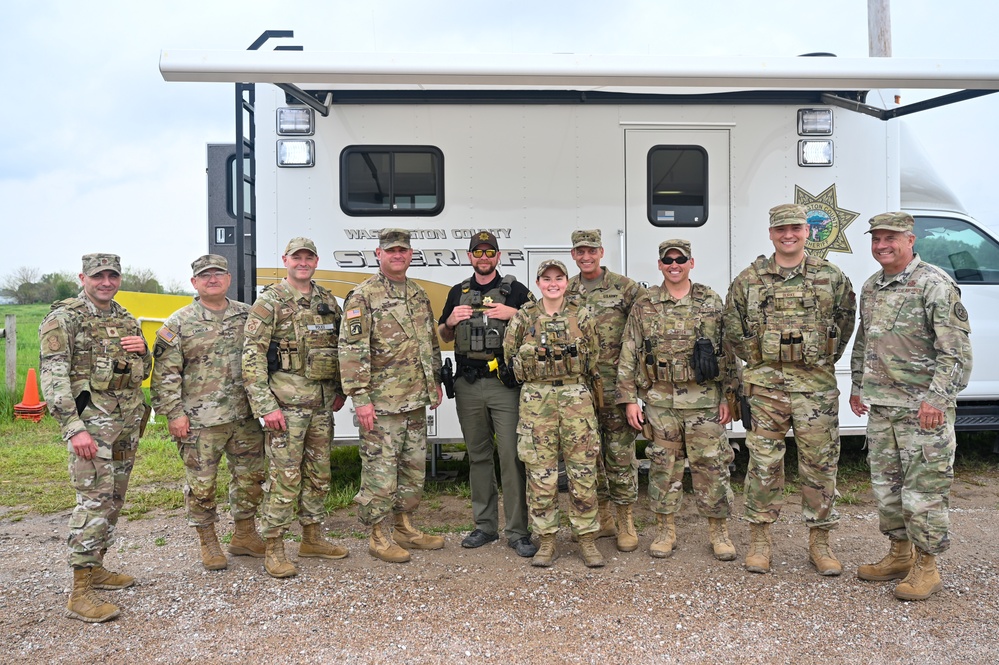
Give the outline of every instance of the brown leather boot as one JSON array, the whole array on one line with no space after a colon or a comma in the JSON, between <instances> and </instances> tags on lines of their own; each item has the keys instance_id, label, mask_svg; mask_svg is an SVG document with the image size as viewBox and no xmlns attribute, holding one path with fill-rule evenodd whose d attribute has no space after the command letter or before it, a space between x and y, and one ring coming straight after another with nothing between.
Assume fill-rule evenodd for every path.
<instances>
[{"instance_id":1,"label":"brown leather boot","mask_svg":"<svg viewBox=\"0 0 999 665\"><path fill-rule=\"evenodd\" d=\"M406 549L433 550L444 548L444 537L427 534L415 528L410 521L410 513L396 513L393 539L398 545Z\"/></svg>"},{"instance_id":2,"label":"brown leather boot","mask_svg":"<svg viewBox=\"0 0 999 665\"><path fill-rule=\"evenodd\" d=\"M908 576L909 572L912 568L915 558L911 542L907 540L891 541L889 553L877 563L858 566L857 574L858 578L870 581L883 581L895 579L902 579Z\"/></svg>"},{"instance_id":3,"label":"brown leather boot","mask_svg":"<svg viewBox=\"0 0 999 665\"><path fill-rule=\"evenodd\" d=\"M203 566L206 570L221 570L227 568L227 560L220 546L215 529L214 524L195 527L199 537L202 562Z\"/></svg>"},{"instance_id":4,"label":"brown leather boot","mask_svg":"<svg viewBox=\"0 0 999 665\"><path fill-rule=\"evenodd\" d=\"M112 590L118 590L130 587L135 583L135 578L132 576L111 571L103 567L103 563L107 550L103 548L100 552L100 558L102 563L92 568L91 577L91 585L93 589Z\"/></svg>"},{"instance_id":5,"label":"brown leather boot","mask_svg":"<svg viewBox=\"0 0 999 665\"><path fill-rule=\"evenodd\" d=\"M745 566L748 572L759 573L767 573L770 569L772 546L769 530L770 524L751 524L751 542L745 560Z\"/></svg>"},{"instance_id":6,"label":"brown leather boot","mask_svg":"<svg viewBox=\"0 0 999 665\"><path fill-rule=\"evenodd\" d=\"M586 534L580 535L578 540L580 549L580 553L583 559L585 566L591 568L603 567L605 563L604 559L595 544L595 532Z\"/></svg>"},{"instance_id":7,"label":"brown leather boot","mask_svg":"<svg viewBox=\"0 0 999 665\"><path fill-rule=\"evenodd\" d=\"M657 513L657 532L654 540L650 547L649 552L652 557L661 558L665 558L670 556L676 548L676 536L674 518L674 514L661 514Z\"/></svg>"},{"instance_id":8,"label":"brown leather boot","mask_svg":"<svg viewBox=\"0 0 999 665\"><path fill-rule=\"evenodd\" d=\"M385 521L383 520L372 526L369 542L369 554L374 557L387 562L399 563L407 562L411 559L411 555L396 543L385 527Z\"/></svg>"},{"instance_id":9,"label":"brown leather boot","mask_svg":"<svg viewBox=\"0 0 999 665\"><path fill-rule=\"evenodd\" d=\"M546 534L540 536L540 540L538 550L531 560L531 565L537 567L550 567L558 559L559 555L557 547L557 534Z\"/></svg>"},{"instance_id":10,"label":"brown leather boot","mask_svg":"<svg viewBox=\"0 0 999 665\"><path fill-rule=\"evenodd\" d=\"M293 564L287 560L284 547L284 542L283 537L268 538L265 542L265 557L264 566L267 573L271 576L277 578L287 578L297 575L297 570Z\"/></svg>"},{"instance_id":11,"label":"brown leather boot","mask_svg":"<svg viewBox=\"0 0 999 665\"><path fill-rule=\"evenodd\" d=\"M228 552L236 556L248 556L262 559L265 555L265 545L258 532L254 518L251 518L236 520L234 533L228 546Z\"/></svg>"},{"instance_id":12,"label":"brown leather boot","mask_svg":"<svg viewBox=\"0 0 999 665\"><path fill-rule=\"evenodd\" d=\"M916 559L907 577L897 585L894 591L895 597L901 600L925 600L938 591L942 589L942 582L936 564L936 556L924 552L916 548Z\"/></svg>"},{"instance_id":13,"label":"brown leather boot","mask_svg":"<svg viewBox=\"0 0 999 665\"><path fill-rule=\"evenodd\" d=\"M119 607L107 602L97 596L91 585L92 568L73 568L73 586L64 615L68 618L76 619L90 623L100 623L116 618L120 613Z\"/></svg>"},{"instance_id":14,"label":"brown leather boot","mask_svg":"<svg viewBox=\"0 0 999 665\"><path fill-rule=\"evenodd\" d=\"M638 535L633 520L633 505L617 505L617 518L618 528L616 545L618 550L622 552L630 552L636 550L639 544Z\"/></svg>"},{"instance_id":15,"label":"brown leather boot","mask_svg":"<svg viewBox=\"0 0 999 665\"><path fill-rule=\"evenodd\" d=\"M709 525L710 539L715 558L722 561L730 561L736 559L736 550L729 537L727 529L727 520L724 518L708 518Z\"/></svg>"},{"instance_id":16,"label":"brown leather boot","mask_svg":"<svg viewBox=\"0 0 999 665\"><path fill-rule=\"evenodd\" d=\"M842 566L829 546L829 529L811 528L809 535L809 560L819 573L824 576L839 576L842 571Z\"/></svg>"},{"instance_id":17,"label":"brown leather boot","mask_svg":"<svg viewBox=\"0 0 999 665\"><path fill-rule=\"evenodd\" d=\"M348 556L348 551L344 548L334 545L323 538L320 524L316 523L303 526L303 536L299 551L299 557L313 557L329 559L341 559Z\"/></svg>"}]
</instances>

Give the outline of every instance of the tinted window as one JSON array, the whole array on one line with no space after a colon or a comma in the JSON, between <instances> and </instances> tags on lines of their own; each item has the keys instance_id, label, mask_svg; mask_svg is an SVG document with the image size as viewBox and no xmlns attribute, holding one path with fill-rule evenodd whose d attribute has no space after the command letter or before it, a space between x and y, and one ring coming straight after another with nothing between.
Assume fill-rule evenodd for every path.
<instances>
[{"instance_id":1,"label":"tinted window","mask_svg":"<svg viewBox=\"0 0 999 665\"><path fill-rule=\"evenodd\" d=\"M429 216L438 214L444 206L443 181L443 155L439 149L427 146L350 146L341 153L341 208L346 214L354 216L367 215L389 216L396 215L416 215Z\"/></svg>"},{"instance_id":2,"label":"tinted window","mask_svg":"<svg viewBox=\"0 0 999 665\"><path fill-rule=\"evenodd\" d=\"M959 283L999 283L999 244L966 221L952 218L919 216L915 218L916 251L922 259L942 268Z\"/></svg>"},{"instance_id":3,"label":"tinted window","mask_svg":"<svg viewBox=\"0 0 999 665\"><path fill-rule=\"evenodd\" d=\"M671 146L661 145L651 148L648 157L649 189L648 194L648 218L653 225L663 227L690 227L703 225L707 218L707 172L708 166L706 150L698 146Z\"/></svg>"}]
</instances>

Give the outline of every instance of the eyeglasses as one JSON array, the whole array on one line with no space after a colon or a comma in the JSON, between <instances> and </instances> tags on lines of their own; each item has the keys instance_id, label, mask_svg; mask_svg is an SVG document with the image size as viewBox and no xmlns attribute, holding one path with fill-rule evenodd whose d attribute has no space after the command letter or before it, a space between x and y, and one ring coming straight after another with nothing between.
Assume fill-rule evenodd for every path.
<instances>
[{"instance_id":1,"label":"eyeglasses","mask_svg":"<svg viewBox=\"0 0 999 665\"><path fill-rule=\"evenodd\" d=\"M688 262L689 257L685 256L674 257L663 257L659 260L663 263L661 264L669 266L674 263L682 265Z\"/></svg>"},{"instance_id":2,"label":"eyeglasses","mask_svg":"<svg viewBox=\"0 0 999 665\"><path fill-rule=\"evenodd\" d=\"M484 255L489 258L495 257L498 251L494 249L488 249L484 250L480 249L475 249L471 251L472 255L476 258L480 258Z\"/></svg>"},{"instance_id":3,"label":"eyeglasses","mask_svg":"<svg viewBox=\"0 0 999 665\"><path fill-rule=\"evenodd\" d=\"M198 274L198 278L208 281L214 278L220 279L229 273L228 272L218 271L206 271Z\"/></svg>"}]
</instances>

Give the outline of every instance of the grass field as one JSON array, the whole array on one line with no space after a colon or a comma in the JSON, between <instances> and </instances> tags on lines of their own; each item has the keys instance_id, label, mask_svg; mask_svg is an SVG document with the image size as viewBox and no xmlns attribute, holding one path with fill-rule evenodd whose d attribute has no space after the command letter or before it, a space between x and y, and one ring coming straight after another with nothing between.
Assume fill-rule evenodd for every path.
<instances>
[{"instance_id":1,"label":"grass field","mask_svg":"<svg viewBox=\"0 0 999 665\"><path fill-rule=\"evenodd\" d=\"M12 393L0 378L0 422L7 422L13 418L13 406L21 401L28 369L35 368L37 381L38 356L38 329L41 321L51 308L47 305L0 305L0 327L5 327L6 315L15 315L17 331L17 381ZM0 341L0 376L5 376L6 360L6 339Z\"/></svg>"}]
</instances>

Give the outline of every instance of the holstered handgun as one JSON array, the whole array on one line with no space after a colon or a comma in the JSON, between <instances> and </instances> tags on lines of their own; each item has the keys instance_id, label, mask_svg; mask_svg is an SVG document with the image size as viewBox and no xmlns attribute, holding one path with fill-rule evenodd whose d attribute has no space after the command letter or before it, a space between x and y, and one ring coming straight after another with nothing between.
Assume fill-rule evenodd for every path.
<instances>
[{"instance_id":1,"label":"holstered handgun","mask_svg":"<svg viewBox=\"0 0 999 665\"><path fill-rule=\"evenodd\" d=\"M451 358L446 358L440 371L440 380L445 391L446 396L452 400L455 396L455 385L453 365Z\"/></svg>"},{"instance_id":2,"label":"holstered handgun","mask_svg":"<svg viewBox=\"0 0 999 665\"><path fill-rule=\"evenodd\" d=\"M271 341L266 354L267 362L267 372L270 374L278 371L281 369L278 351L279 351L279 343L276 341Z\"/></svg>"}]
</instances>

